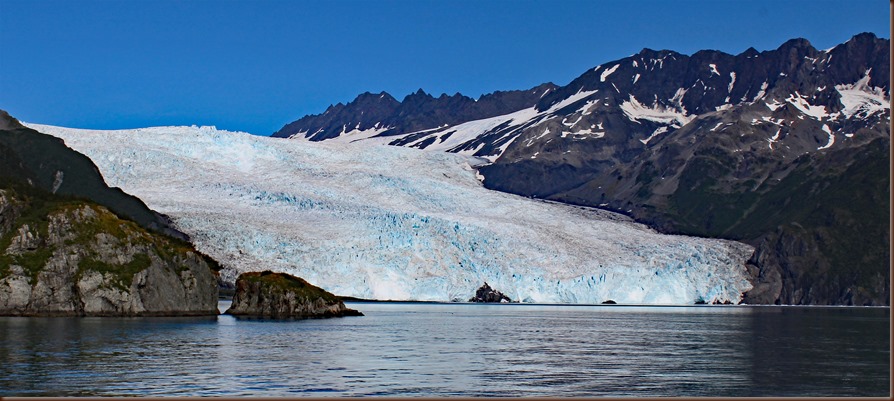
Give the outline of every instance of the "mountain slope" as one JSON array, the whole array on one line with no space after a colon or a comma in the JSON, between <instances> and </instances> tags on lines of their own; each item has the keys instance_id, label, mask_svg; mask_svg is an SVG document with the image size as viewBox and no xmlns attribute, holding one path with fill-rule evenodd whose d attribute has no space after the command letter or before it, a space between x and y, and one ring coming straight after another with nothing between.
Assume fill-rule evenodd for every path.
<instances>
[{"instance_id":1,"label":"mountain slope","mask_svg":"<svg viewBox=\"0 0 894 401\"><path fill-rule=\"evenodd\" d=\"M592 68L565 86L550 91L530 107L502 115L394 136L359 138L361 142L403 146L483 157L491 162L478 168L487 188L528 196L621 211L664 232L737 239L756 246L754 281L759 284L748 300L757 303L812 304L890 304L888 201L889 175L881 171L890 158L885 150L890 142L890 41L862 33L833 48L819 51L803 39L792 39L774 50L759 52L751 48L738 55L706 50L688 56L669 50L648 50ZM857 263L840 255L842 250L868 256ZM847 199L839 193L853 193L856 199ZM840 248L829 244L854 242ZM796 242L802 250L793 253Z\"/></svg>"},{"instance_id":2,"label":"mountain slope","mask_svg":"<svg viewBox=\"0 0 894 401\"><path fill-rule=\"evenodd\" d=\"M602 303L691 304L698 301L739 302L742 293L751 288L744 263L754 249L746 245L729 241L662 235L615 213L527 199L482 188L468 157L438 152L422 152L394 147L369 147L361 144L291 141L192 127L165 127L117 131L91 131L32 125L36 129L64 139L67 144L93 158L108 181L134 193L153 207L171 216L177 227L190 235L198 248L220 260L225 267L222 273L231 282L240 272L270 270L297 275L336 294L371 299L426 300L444 301L469 299L484 282L513 299L528 302Z\"/></svg>"},{"instance_id":3,"label":"mountain slope","mask_svg":"<svg viewBox=\"0 0 894 401\"><path fill-rule=\"evenodd\" d=\"M499 91L485 95L476 100L462 95L458 93L452 96L444 94L436 98L420 89L416 92L406 96L401 103L385 92L378 94L364 93L346 105L340 103L329 107L323 114L306 116L285 126L274 134L273 137L294 138L304 138L314 141L339 138L343 140L356 140L378 135L385 136L398 135L506 114L531 106L556 86L550 83L546 83L525 91Z\"/></svg>"}]
</instances>

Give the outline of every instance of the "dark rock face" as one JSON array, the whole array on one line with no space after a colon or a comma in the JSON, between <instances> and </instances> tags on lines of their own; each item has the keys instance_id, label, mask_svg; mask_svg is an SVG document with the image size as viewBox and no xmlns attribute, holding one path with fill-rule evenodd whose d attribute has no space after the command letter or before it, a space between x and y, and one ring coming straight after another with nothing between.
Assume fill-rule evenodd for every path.
<instances>
[{"instance_id":1,"label":"dark rock face","mask_svg":"<svg viewBox=\"0 0 894 401\"><path fill-rule=\"evenodd\" d=\"M485 303L489 303L512 302L510 298L498 291L492 288L485 281L484 285L477 290L475 296L469 299L469 302Z\"/></svg>"},{"instance_id":2,"label":"dark rock face","mask_svg":"<svg viewBox=\"0 0 894 401\"><path fill-rule=\"evenodd\" d=\"M533 105L547 92L556 88L552 83L546 83L525 91L499 91L483 96L476 100L458 93L451 96L444 94L436 98L420 89L416 92L408 95L400 102L387 93L374 94L367 92L360 95L353 101L345 105L340 103L329 107L323 114L306 116L285 126L272 136L287 138L296 135L317 141L338 137L355 129L361 131L380 128L382 136L398 135L423 130L510 113Z\"/></svg>"},{"instance_id":3,"label":"dark rock face","mask_svg":"<svg viewBox=\"0 0 894 401\"><path fill-rule=\"evenodd\" d=\"M338 297L297 277L282 273L274 273L269 271L241 273L236 281L236 290L231 307L224 313L229 315L278 319L294 319L340 317L349 316L364 316L360 312L347 308Z\"/></svg>"}]
</instances>

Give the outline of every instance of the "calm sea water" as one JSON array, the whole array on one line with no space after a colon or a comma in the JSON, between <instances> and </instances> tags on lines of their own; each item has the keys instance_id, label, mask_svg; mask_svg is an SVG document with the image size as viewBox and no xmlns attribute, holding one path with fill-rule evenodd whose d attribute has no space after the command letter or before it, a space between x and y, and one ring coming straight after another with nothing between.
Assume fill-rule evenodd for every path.
<instances>
[{"instance_id":1,"label":"calm sea water","mask_svg":"<svg viewBox=\"0 0 894 401\"><path fill-rule=\"evenodd\" d=\"M890 308L713 307L663 307L349 303L367 316L325 320L281 321L242 320L227 316L200 318L0 318L0 395L53 396L133 395L384 396L890 396Z\"/></svg>"}]
</instances>

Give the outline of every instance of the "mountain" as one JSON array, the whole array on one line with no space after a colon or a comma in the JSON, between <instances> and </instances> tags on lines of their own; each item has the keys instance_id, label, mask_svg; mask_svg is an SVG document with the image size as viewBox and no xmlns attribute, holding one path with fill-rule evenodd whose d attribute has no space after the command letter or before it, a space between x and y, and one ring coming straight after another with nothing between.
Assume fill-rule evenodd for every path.
<instances>
[{"instance_id":1,"label":"mountain","mask_svg":"<svg viewBox=\"0 0 894 401\"><path fill-rule=\"evenodd\" d=\"M60 140L25 127L5 112L0 111L0 252L0 315L55 316L147 316L217 315L217 264L182 240L166 235L161 232L181 233L168 227L168 221L146 207L141 201L117 189L107 187L97 169L87 157L68 148Z\"/></svg>"},{"instance_id":2,"label":"mountain","mask_svg":"<svg viewBox=\"0 0 894 401\"><path fill-rule=\"evenodd\" d=\"M506 114L532 106L543 96L557 87L553 84L546 83L525 91L516 91L496 92L482 96L477 100L462 95L458 93L451 96L444 94L436 98L420 89L416 92L405 97L403 101L399 102L387 93L374 94L367 92L360 95L353 101L345 105L340 103L329 107L323 114L306 116L285 126L274 134L273 137L293 138L297 137L315 141L337 138L347 138L351 140L377 135L386 136L397 135Z\"/></svg>"},{"instance_id":3,"label":"mountain","mask_svg":"<svg viewBox=\"0 0 894 401\"><path fill-rule=\"evenodd\" d=\"M524 302L569 303L688 304L699 302L739 302L751 286L745 264L754 248L732 241L660 234L617 213L532 199L483 188L472 165L477 160L467 156L394 147L322 141L285 140L217 130L210 127L162 127L114 131L96 131L32 125L34 129L63 139L67 145L91 157L109 183L140 197L154 209L169 215L177 228L190 235L198 249L221 262L223 279L232 283L240 273L268 270L296 275L337 295L382 300L467 301L484 283L513 300Z\"/></svg>"},{"instance_id":4,"label":"mountain","mask_svg":"<svg viewBox=\"0 0 894 401\"><path fill-rule=\"evenodd\" d=\"M890 301L889 222L890 66L890 41L864 32L831 49L817 50L805 39L792 39L774 50L759 52L752 48L736 56L708 49L688 56L668 50L646 50L590 69L567 85L550 90L529 107L496 116L453 123L392 136L373 133L355 136L358 141L464 154L486 159L489 163L478 168L487 188L528 196L619 211L664 232L741 240L757 248L752 258L754 289L744 298L751 303L888 305ZM343 122L353 121L354 116L343 116Z\"/></svg>"}]
</instances>

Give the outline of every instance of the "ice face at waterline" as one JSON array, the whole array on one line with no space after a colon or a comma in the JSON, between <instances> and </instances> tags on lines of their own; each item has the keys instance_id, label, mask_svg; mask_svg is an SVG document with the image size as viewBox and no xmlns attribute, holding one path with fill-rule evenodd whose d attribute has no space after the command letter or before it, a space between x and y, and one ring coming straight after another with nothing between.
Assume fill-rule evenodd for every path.
<instances>
[{"instance_id":1,"label":"ice face at waterline","mask_svg":"<svg viewBox=\"0 0 894 401\"><path fill-rule=\"evenodd\" d=\"M232 281L238 272L270 269L297 275L336 294L383 300L467 300L485 281L514 300L550 303L600 303L607 300L632 304L691 304L697 300L739 302L741 293L751 288L744 265L753 248L738 242L659 234L618 214L529 199L482 188L468 156L387 146L283 140L217 130L210 127L164 127L111 131L81 130L31 124L33 129L65 139L67 145L93 159L109 184L143 199L152 208L171 217L178 228L191 236L198 248L224 264L224 277Z\"/></svg>"}]
</instances>

